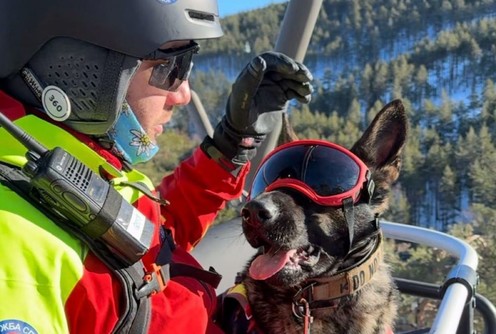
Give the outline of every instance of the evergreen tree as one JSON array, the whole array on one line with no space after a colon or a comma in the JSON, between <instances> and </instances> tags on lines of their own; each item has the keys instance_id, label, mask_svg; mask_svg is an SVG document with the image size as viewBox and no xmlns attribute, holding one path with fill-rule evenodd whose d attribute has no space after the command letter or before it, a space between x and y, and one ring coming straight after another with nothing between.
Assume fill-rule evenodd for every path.
<instances>
[{"instance_id":1,"label":"evergreen tree","mask_svg":"<svg viewBox=\"0 0 496 334\"><path fill-rule=\"evenodd\" d=\"M457 187L456 175L455 174L449 165L445 165L439 187L440 193L440 219L443 231L447 231L448 226L454 224L456 219L459 212L459 207L457 206L458 198L459 193Z\"/></svg>"}]
</instances>

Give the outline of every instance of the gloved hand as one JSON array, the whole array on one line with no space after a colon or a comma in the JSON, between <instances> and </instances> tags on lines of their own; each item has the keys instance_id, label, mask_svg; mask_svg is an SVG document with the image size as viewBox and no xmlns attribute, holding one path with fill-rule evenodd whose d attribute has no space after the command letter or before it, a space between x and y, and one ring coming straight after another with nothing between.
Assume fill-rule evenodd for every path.
<instances>
[{"instance_id":1,"label":"gloved hand","mask_svg":"<svg viewBox=\"0 0 496 334\"><path fill-rule=\"evenodd\" d=\"M302 64L281 53L275 52L267 52L261 54L253 59L238 76L232 87L232 91L227 102L226 113L215 129L213 137L213 143L222 154L235 165L243 165L256 155L256 151L268 133L274 129L280 112L284 110L287 102L293 98L303 103L309 103L313 89L310 82L313 78L308 69Z\"/></svg>"}]
</instances>

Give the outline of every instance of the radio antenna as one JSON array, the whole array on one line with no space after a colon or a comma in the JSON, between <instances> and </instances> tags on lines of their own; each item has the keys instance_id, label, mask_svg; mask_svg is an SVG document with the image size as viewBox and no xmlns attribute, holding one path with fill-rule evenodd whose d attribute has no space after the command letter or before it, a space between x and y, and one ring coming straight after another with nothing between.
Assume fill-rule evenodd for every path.
<instances>
[{"instance_id":1,"label":"radio antenna","mask_svg":"<svg viewBox=\"0 0 496 334\"><path fill-rule=\"evenodd\" d=\"M41 156L49 150L41 144L32 137L27 133L11 121L0 111L0 125L15 138L21 143L29 150L34 152Z\"/></svg>"}]
</instances>

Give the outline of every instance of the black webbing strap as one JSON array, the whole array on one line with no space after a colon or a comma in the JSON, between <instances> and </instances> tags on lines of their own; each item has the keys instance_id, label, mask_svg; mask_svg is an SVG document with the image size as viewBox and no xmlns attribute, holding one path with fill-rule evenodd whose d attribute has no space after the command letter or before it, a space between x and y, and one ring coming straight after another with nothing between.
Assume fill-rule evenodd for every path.
<instances>
[{"instance_id":1,"label":"black webbing strap","mask_svg":"<svg viewBox=\"0 0 496 334\"><path fill-rule=\"evenodd\" d=\"M209 267L209 271L181 263L171 263L170 268L170 276L173 277L182 276L193 277L206 283L210 285L214 288L217 288L223 276L216 272L213 267Z\"/></svg>"},{"instance_id":2,"label":"black webbing strap","mask_svg":"<svg viewBox=\"0 0 496 334\"><path fill-rule=\"evenodd\" d=\"M153 267L154 271L146 273L144 283L138 288L137 295L138 298L160 292L165 289L168 281L173 277L184 276L196 279L208 284L214 288L217 288L223 276L216 272L214 268L210 267L208 271L203 269L186 264L174 262L172 260L172 254L175 249L175 244L170 230L163 227L162 228L160 237L162 245Z\"/></svg>"},{"instance_id":3,"label":"black webbing strap","mask_svg":"<svg viewBox=\"0 0 496 334\"><path fill-rule=\"evenodd\" d=\"M354 236L354 203L353 199L351 197L347 198L342 201L344 214L348 229L349 237L349 244L348 251L351 250Z\"/></svg>"},{"instance_id":4,"label":"black webbing strap","mask_svg":"<svg viewBox=\"0 0 496 334\"><path fill-rule=\"evenodd\" d=\"M66 231L82 240L97 257L114 272L120 282L125 294L123 312L117 324L114 329L113 333L146 334L148 330L151 312L151 304L149 298L136 298L135 292L143 280L143 265L141 261L136 262L133 266L126 267L111 254L106 245L99 241L90 238L82 233L68 222L61 217L56 215L44 207L42 203L33 195L31 186L28 178L16 167L0 162L0 183L8 187L30 203L49 218Z\"/></svg>"},{"instance_id":5,"label":"black webbing strap","mask_svg":"<svg viewBox=\"0 0 496 334\"><path fill-rule=\"evenodd\" d=\"M208 271L204 269L181 263L172 262L172 252L175 250L175 246L172 235L170 230L164 228L162 236L162 247L156 259L156 264L162 266L166 264L170 264L170 277L184 276L196 278L210 285L214 288L217 288L223 276L216 272L214 268L210 267Z\"/></svg>"},{"instance_id":6,"label":"black webbing strap","mask_svg":"<svg viewBox=\"0 0 496 334\"><path fill-rule=\"evenodd\" d=\"M157 256L156 263L161 266L170 263L170 277L185 276L196 278L210 285L216 289L219 285L222 275L215 271L215 270L212 266L206 270L188 265L183 263L172 262L172 253L176 247L170 230L163 228L162 241L162 248ZM167 251L166 245L169 245L170 252Z\"/></svg>"}]
</instances>

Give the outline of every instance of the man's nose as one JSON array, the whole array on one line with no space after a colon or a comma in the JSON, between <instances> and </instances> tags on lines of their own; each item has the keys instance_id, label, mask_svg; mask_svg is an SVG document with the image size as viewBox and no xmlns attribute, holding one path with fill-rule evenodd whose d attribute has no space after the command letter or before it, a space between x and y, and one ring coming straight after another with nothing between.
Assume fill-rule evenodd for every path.
<instances>
[{"instance_id":1,"label":"man's nose","mask_svg":"<svg viewBox=\"0 0 496 334\"><path fill-rule=\"evenodd\" d=\"M181 84L175 92L169 92L168 97L167 99L169 104L174 105L185 105L189 103L191 99L191 91L188 80L186 80L181 83Z\"/></svg>"}]
</instances>

